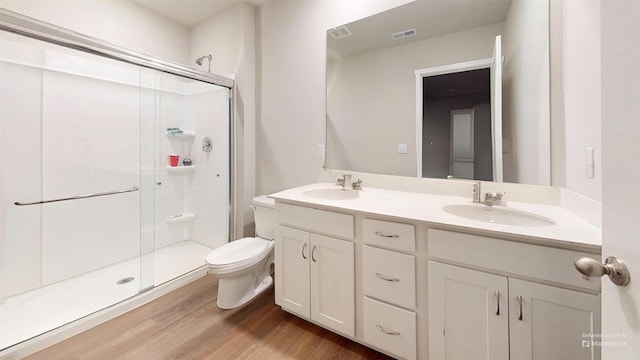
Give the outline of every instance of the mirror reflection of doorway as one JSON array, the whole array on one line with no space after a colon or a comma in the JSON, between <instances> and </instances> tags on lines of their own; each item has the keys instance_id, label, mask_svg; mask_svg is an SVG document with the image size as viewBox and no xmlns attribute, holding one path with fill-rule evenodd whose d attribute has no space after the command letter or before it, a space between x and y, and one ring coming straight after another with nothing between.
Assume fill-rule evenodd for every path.
<instances>
[{"instance_id":1,"label":"mirror reflection of doorway","mask_svg":"<svg viewBox=\"0 0 640 360\"><path fill-rule=\"evenodd\" d=\"M490 68L474 70L424 77L423 82L422 167L422 177L443 178L451 177L493 181L492 146Z\"/></svg>"}]
</instances>

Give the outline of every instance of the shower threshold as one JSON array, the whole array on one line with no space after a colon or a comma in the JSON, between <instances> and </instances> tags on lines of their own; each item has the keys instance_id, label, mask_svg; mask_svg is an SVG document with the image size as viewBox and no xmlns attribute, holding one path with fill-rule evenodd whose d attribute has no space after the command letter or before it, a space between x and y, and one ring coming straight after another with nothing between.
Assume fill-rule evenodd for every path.
<instances>
[{"instance_id":1,"label":"shower threshold","mask_svg":"<svg viewBox=\"0 0 640 360\"><path fill-rule=\"evenodd\" d=\"M138 294L141 289L140 276L147 283L157 286L190 272L204 265L204 259L212 249L192 241L183 241L154 251L140 258L134 258L63 281L8 298L0 301L0 352L10 347L130 298ZM145 279L145 272L140 272L140 264L148 255L155 258L147 260L154 263L154 272L149 274L154 279ZM118 281L132 276L133 280L118 285Z\"/></svg>"}]
</instances>

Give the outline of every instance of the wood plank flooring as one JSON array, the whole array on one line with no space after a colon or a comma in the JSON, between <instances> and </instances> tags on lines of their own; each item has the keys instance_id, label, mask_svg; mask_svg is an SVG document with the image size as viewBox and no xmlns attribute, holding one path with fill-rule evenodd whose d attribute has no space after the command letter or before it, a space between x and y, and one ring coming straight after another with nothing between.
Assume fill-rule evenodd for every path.
<instances>
[{"instance_id":1,"label":"wood plank flooring","mask_svg":"<svg viewBox=\"0 0 640 360\"><path fill-rule=\"evenodd\" d=\"M154 301L31 356L27 359L185 359L392 359L387 356L321 328L283 311L274 303L273 287L246 306L238 309L224 310L216 308L217 290L217 281L213 276L207 275Z\"/></svg>"}]
</instances>

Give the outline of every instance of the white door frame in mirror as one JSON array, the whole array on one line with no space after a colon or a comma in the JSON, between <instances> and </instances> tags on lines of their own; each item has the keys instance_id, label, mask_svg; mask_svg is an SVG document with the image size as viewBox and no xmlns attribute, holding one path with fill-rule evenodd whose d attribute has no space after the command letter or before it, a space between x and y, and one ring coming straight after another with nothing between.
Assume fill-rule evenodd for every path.
<instances>
[{"instance_id":1,"label":"white door frame in mirror","mask_svg":"<svg viewBox=\"0 0 640 360\"><path fill-rule=\"evenodd\" d=\"M422 158L423 118L423 78L433 76L481 69L486 68L491 68L493 63L493 58L482 59L434 67L421 69L415 71L416 87L416 143L417 175L418 179L422 177ZM499 175L494 174L494 181L502 181L502 173L501 166ZM495 139L501 143L502 139L501 134ZM499 158L500 164L502 155L500 150Z\"/></svg>"}]
</instances>

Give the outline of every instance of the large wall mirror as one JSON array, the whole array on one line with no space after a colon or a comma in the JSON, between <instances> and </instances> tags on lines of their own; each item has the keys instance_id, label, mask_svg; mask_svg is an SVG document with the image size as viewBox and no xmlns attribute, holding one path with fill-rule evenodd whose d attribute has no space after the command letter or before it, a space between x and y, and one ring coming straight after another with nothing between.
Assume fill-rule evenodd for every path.
<instances>
[{"instance_id":1,"label":"large wall mirror","mask_svg":"<svg viewBox=\"0 0 640 360\"><path fill-rule=\"evenodd\" d=\"M462 0L452 1L418 0L327 31L327 59L326 168L393 175L444 178L449 176L482 180L548 185L550 181L549 41L549 3L541 0ZM496 76L495 65L502 67ZM496 86L503 89L496 94ZM496 45L501 52L496 55Z\"/></svg>"}]
</instances>

